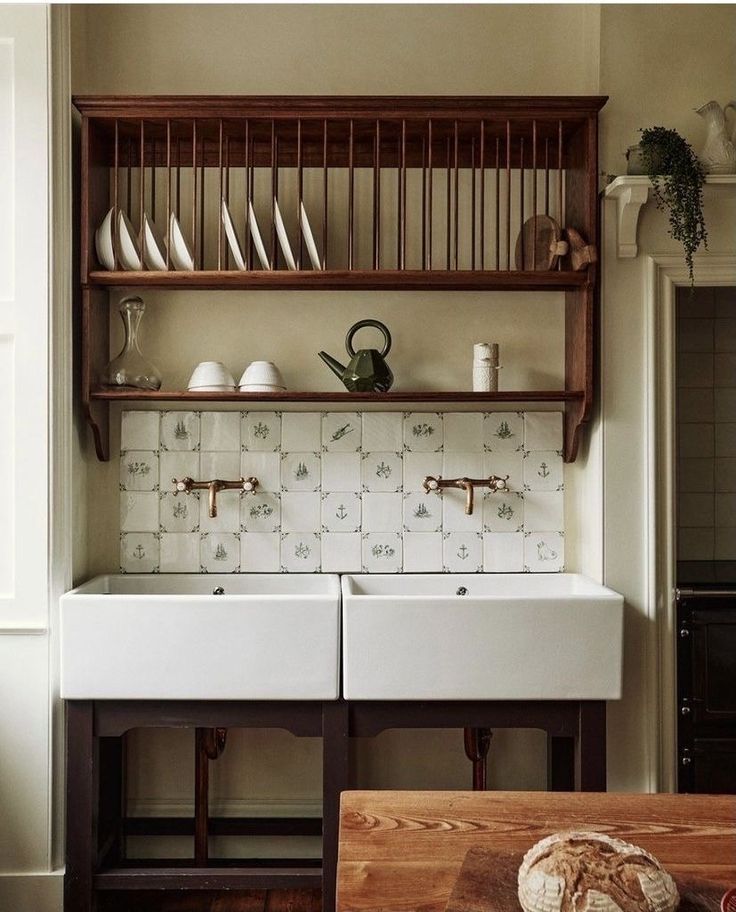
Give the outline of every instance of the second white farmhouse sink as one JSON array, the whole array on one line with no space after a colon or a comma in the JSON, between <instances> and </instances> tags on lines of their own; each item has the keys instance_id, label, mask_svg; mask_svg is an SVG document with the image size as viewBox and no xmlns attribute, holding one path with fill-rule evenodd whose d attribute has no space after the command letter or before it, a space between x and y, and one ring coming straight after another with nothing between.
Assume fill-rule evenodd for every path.
<instances>
[{"instance_id":1,"label":"second white farmhouse sink","mask_svg":"<svg viewBox=\"0 0 736 912\"><path fill-rule=\"evenodd\" d=\"M349 699L402 700L521 700L560 699L612 700L621 696L623 597L583 576L572 574L489 574L459 575L405 574L401 575L349 575L342 578L343 610L343 695Z\"/></svg>"},{"instance_id":2,"label":"second white farmhouse sink","mask_svg":"<svg viewBox=\"0 0 736 912\"><path fill-rule=\"evenodd\" d=\"M94 699L225 700L336 699L339 695L339 627L340 587L337 575L246 574L238 575L196 574L130 575L99 576L61 597L61 696L68 699ZM221 587L224 594L212 594Z\"/></svg>"}]
</instances>

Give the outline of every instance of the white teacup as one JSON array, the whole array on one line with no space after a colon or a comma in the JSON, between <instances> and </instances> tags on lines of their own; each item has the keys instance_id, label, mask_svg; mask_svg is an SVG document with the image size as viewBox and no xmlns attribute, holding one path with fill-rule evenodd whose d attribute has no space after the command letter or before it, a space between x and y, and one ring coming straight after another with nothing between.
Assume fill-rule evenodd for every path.
<instances>
[{"instance_id":1,"label":"white teacup","mask_svg":"<svg viewBox=\"0 0 736 912\"><path fill-rule=\"evenodd\" d=\"M215 361L206 361L198 364L191 375L188 385L189 391L198 390L206 391L217 390L235 390L235 380L223 363Z\"/></svg>"},{"instance_id":2,"label":"white teacup","mask_svg":"<svg viewBox=\"0 0 736 912\"><path fill-rule=\"evenodd\" d=\"M285 389L285 384L280 371L273 362L265 361L254 361L247 367L239 381L240 391L276 391Z\"/></svg>"}]
</instances>

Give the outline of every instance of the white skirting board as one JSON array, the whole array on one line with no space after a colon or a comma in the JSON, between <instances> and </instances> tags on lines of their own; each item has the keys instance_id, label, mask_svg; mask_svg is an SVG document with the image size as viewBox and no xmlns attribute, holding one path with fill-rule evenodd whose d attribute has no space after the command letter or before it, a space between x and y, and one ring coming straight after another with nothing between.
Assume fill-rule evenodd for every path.
<instances>
[{"instance_id":1,"label":"white skirting board","mask_svg":"<svg viewBox=\"0 0 736 912\"><path fill-rule=\"evenodd\" d=\"M0 908L5 912L62 912L63 902L63 868L52 872L19 874L0 874Z\"/></svg>"}]
</instances>

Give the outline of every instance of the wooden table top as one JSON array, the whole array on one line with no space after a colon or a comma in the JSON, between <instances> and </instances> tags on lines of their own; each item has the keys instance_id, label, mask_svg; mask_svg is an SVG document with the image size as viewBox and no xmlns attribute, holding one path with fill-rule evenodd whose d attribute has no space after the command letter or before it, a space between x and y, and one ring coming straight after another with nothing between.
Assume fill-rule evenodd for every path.
<instances>
[{"instance_id":1,"label":"wooden table top","mask_svg":"<svg viewBox=\"0 0 736 912\"><path fill-rule=\"evenodd\" d=\"M425 912L443 911L467 851L475 846L523 853L542 837L566 829L599 830L634 843L652 852L673 875L693 876L729 887L736 886L736 796L615 794L609 793L350 791L342 794L337 895L337 912L357 910L421 910Z\"/></svg>"}]
</instances>

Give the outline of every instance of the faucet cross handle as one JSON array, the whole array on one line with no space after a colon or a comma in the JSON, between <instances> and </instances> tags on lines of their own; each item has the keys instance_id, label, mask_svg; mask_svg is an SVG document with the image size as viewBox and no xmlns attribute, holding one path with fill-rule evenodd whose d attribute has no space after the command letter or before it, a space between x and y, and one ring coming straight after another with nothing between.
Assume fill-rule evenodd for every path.
<instances>
[{"instance_id":1,"label":"faucet cross handle","mask_svg":"<svg viewBox=\"0 0 736 912\"><path fill-rule=\"evenodd\" d=\"M244 493L248 493L255 494L258 484L258 479L253 476L247 478L243 478L242 475L240 480L242 485L242 489Z\"/></svg>"}]
</instances>

